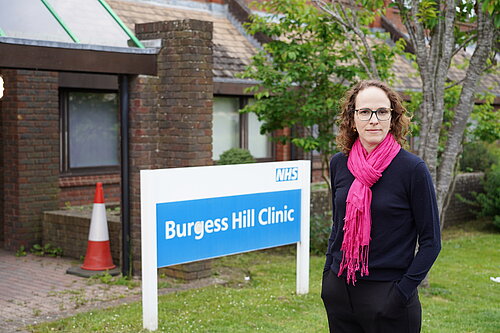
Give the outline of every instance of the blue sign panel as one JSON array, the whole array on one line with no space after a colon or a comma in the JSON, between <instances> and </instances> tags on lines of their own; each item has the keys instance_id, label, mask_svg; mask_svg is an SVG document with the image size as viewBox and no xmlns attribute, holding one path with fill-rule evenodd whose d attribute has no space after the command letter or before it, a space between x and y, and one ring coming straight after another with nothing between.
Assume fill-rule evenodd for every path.
<instances>
[{"instance_id":1,"label":"blue sign panel","mask_svg":"<svg viewBox=\"0 0 500 333\"><path fill-rule=\"evenodd\" d=\"M292 190L183 201L156 204L157 226L157 266L162 267L237 253L300 242L301 202L301 190Z\"/></svg>"}]
</instances>

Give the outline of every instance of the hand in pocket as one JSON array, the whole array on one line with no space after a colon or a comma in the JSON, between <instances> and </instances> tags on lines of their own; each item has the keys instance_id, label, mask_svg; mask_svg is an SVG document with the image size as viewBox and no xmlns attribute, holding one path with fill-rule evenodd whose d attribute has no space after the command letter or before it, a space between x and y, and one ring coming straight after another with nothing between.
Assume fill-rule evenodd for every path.
<instances>
[{"instance_id":1,"label":"hand in pocket","mask_svg":"<svg viewBox=\"0 0 500 333\"><path fill-rule=\"evenodd\" d=\"M390 289L387 296L385 305L383 309L382 314L384 317L395 318L399 317L405 313L406 306L408 302L397 288L396 281Z\"/></svg>"}]
</instances>

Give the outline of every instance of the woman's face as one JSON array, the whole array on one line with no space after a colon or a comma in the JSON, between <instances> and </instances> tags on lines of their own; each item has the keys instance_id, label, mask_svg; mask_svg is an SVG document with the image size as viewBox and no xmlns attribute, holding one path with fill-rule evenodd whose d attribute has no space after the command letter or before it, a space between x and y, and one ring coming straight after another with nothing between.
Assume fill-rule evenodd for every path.
<instances>
[{"instance_id":1,"label":"woman's face","mask_svg":"<svg viewBox=\"0 0 500 333\"><path fill-rule=\"evenodd\" d=\"M355 127L359 135L361 143L368 153L369 153L383 141L387 135L390 129L391 122L390 118L384 121L380 121L374 113L369 120L360 120L359 117L358 112L354 112L354 119ZM378 87L370 86L360 91L356 97L355 102L355 109L357 110L365 108L370 109L374 111L380 108L391 108L391 103L386 93Z\"/></svg>"}]
</instances>

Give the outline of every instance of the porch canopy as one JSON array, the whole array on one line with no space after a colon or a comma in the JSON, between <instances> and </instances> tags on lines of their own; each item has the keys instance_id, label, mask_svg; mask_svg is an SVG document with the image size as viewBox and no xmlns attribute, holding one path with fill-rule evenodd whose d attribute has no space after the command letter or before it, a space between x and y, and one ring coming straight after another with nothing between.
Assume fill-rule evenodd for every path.
<instances>
[{"instance_id":1,"label":"porch canopy","mask_svg":"<svg viewBox=\"0 0 500 333\"><path fill-rule=\"evenodd\" d=\"M156 75L156 49L145 47L124 24L104 0L81 1L77 0L0 0L0 68L9 68L113 74L141 74Z\"/></svg>"}]
</instances>

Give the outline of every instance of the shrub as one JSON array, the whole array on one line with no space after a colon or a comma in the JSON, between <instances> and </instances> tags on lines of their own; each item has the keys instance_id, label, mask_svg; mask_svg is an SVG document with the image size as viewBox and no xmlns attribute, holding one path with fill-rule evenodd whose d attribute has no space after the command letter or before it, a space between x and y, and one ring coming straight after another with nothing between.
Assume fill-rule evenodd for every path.
<instances>
[{"instance_id":1,"label":"shrub","mask_svg":"<svg viewBox=\"0 0 500 333\"><path fill-rule=\"evenodd\" d=\"M254 158L248 150L239 148L232 148L220 154L220 158L217 164L220 165L239 164L254 163L256 162Z\"/></svg>"},{"instance_id":2,"label":"shrub","mask_svg":"<svg viewBox=\"0 0 500 333\"><path fill-rule=\"evenodd\" d=\"M321 255L325 255L327 249L329 236L330 236L332 224L331 214L321 215L316 214L311 216L310 221L310 250L311 254Z\"/></svg>"},{"instance_id":3,"label":"shrub","mask_svg":"<svg viewBox=\"0 0 500 333\"><path fill-rule=\"evenodd\" d=\"M486 172L484 182L484 193L480 193L475 195L476 200L478 204L481 208L479 215L486 217L492 217L495 226L500 229L500 164L494 164L490 170Z\"/></svg>"},{"instance_id":4,"label":"shrub","mask_svg":"<svg viewBox=\"0 0 500 333\"><path fill-rule=\"evenodd\" d=\"M493 164L497 162L498 158L495 153L495 149L494 145L490 146L484 142L478 141L464 144L462 154L460 160L460 171L465 172L487 171Z\"/></svg>"},{"instance_id":5,"label":"shrub","mask_svg":"<svg viewBox=\"0 0 500 333\"><path fill-rule=\"evenodd\" d=\"M484 187L484 193L477 194L477 199L481 207L481 215L486 216L493 217L495 225L500 229L500 164L496 164L485 174Z\"/></svg>"}]
</instances>

